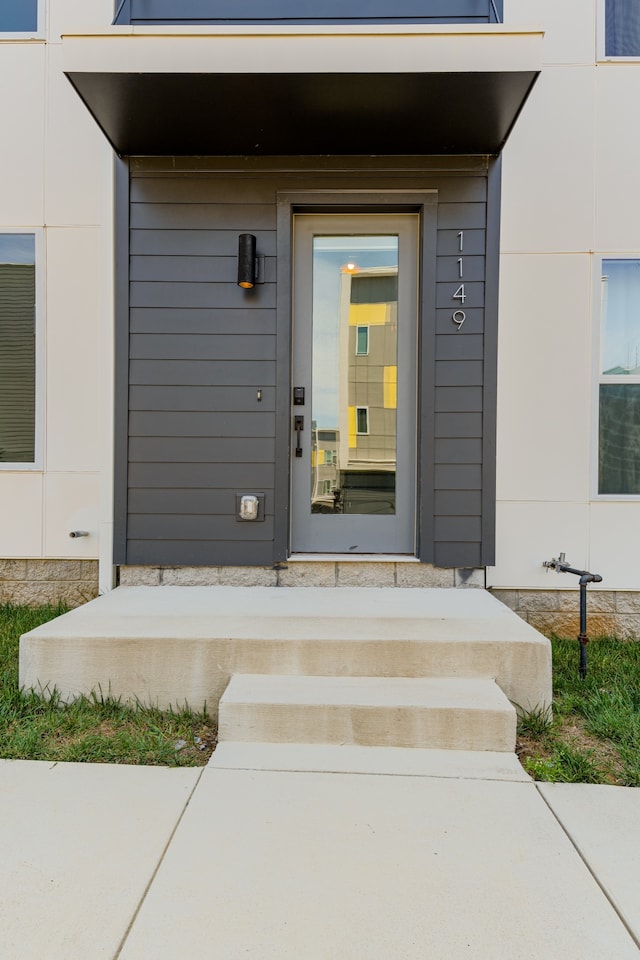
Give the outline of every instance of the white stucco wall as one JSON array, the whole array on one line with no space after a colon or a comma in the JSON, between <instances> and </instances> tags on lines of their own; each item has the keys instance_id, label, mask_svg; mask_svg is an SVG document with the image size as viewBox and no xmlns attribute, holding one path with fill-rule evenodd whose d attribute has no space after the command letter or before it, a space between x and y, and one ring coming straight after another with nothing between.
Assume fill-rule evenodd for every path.
<instances>
[{"instance_id":1,"label":"white stucco wall","mask_svg":"<svg viewBox=\"0 0 640 960\"><path fill-rule=\"evenodd\" d=\"M38 379L43 401L43 448L38 470L0 471L0 558L98 558L100 525L105 523L108 539L111 513L111 443L109 439L111 400L112 258L112 155L109 147L62 73L60 36L65 24L104 26L110 22L114 8L111 0L49 0L38 37L20 40L0 33L0 125L3 147L0 153L0 232L34 230L41 238L37 272L41 297L38 316L43 325L43 355ZM88 530L91 537L72 540L67 534L74 529Z\"/></svg>"},{"instance_id":2,"label":"white stucco wall","mask_svg":"<svg viewBox=\"0 0 640 960\"><path fill-rule=\"evenodd\" d=\"M640 94L640 62L597 61L598 0L505 0L505 21L512 27L539 22L545 29L544 70L504 152L498 406L497 565L487 571L489 586L519 588L569 589L576 586L574 577L546 574L540 563L564 551L572 564L602 574L602 590L640 589L640 568L635 549L640 536L640 498L599 499L596 492L597 430L597 369L600 257L613 255L640 257L637 159L640 154L640 129L629 119Z\"/></svg>"}]
</instances>

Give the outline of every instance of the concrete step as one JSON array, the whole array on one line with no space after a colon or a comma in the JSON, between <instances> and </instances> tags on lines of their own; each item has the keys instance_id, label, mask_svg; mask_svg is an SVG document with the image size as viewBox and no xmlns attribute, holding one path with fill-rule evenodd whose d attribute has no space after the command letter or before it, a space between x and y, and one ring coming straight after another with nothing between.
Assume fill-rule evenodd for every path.
<instances>
[{"instance_id":1,"label":"concrete step","mask_svg":"<svg viewBox=\"0 0 640 960\"><path fill-rule=\"evenodd\" d=\"M366 746L513 752L515 748L516 711L492 679L343 677L257 675L234 675L219 703L219 741L346 744Z\"/></svg>"},{"instance_id":2,"label":"concrete step","mask_svg":"<svg viewBox=\"0 0 640 960\"><path fill-rule=\"evenodd\" d=\"M149 703L163 707L188 704L196 710L205 706L212 713L233 674L260 674L351 677L493 677L511 702L525 709L542 709L551 703L551 661L549 641L484 590L472 589L201 587L121 587L24 635L21 641L20 683L37 690L56 689L65 700L100 688L125 701Z\"/></svg>"}]
</instances>

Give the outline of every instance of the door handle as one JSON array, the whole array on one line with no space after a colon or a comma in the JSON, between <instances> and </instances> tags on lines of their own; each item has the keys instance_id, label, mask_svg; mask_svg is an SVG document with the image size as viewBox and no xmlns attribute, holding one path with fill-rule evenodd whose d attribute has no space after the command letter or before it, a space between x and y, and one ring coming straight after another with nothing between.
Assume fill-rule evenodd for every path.
<instances>
[{"instance_id":1,"label":"door handle","mask_svg":"<svg viewBox=\"0 0 640 960\"><path fill-rule=\"evenodd\" d=\"M296 441L295 456L299 458L302 457L303 451L301 445L300 435L304 428L304 417L297 414L294 418L294 429L296 432Z\"/></svg>"}]
</instances>

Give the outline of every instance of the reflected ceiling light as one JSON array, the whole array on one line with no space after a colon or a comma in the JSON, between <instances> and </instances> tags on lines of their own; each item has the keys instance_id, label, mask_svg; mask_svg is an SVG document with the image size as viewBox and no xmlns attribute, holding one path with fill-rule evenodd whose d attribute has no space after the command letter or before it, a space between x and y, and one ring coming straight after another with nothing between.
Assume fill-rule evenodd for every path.
<instances>
[{"instance_id":1,"label":"reflected ceiling light","mask_svg":"<svg viewBox=\"0 0 640 960\"><path fill-rule=\"evenodd\" d=\"M348 262L341 267L342 272L352 274L358 273L360 269L358 265L353 262Z\"/></svg>"}]
</instances>

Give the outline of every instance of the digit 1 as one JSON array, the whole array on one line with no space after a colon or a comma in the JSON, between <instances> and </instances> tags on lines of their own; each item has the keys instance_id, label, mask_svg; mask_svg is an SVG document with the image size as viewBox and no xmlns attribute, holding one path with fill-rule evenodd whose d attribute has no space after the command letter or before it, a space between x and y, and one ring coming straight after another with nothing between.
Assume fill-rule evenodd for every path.
<instances>
[{"instance_id":1,"label":"digit 1","mask_svg":"<svg viewBox=\"0 0 640 960\"><path fill-rule=\"evenodd\" d=\"M459 257L457 261L459 268L459 276L461 280L463 276L463 257Z\"/></svg>"},{"instance_id":2,"label":"digit 1","mask_svg":"<svg viewBox=\"0 0 640 960\"><path fill-rule=\"evenodd\" d=\"M459 310L454 312L452 316L452 320L457 326L459 332L466 319L466 315L463 311Z\"/></svg>"},{"instance_id":3,"label":"digit 1","mask_svg":"<svg viewBox=\"0 0 640 960\"><path fill-rule=\"evenodd\" d=\"M464 231L458 231L457 236L459 240L459 252L462 253L463 249Z\"/></svg>"}]
</instances>

